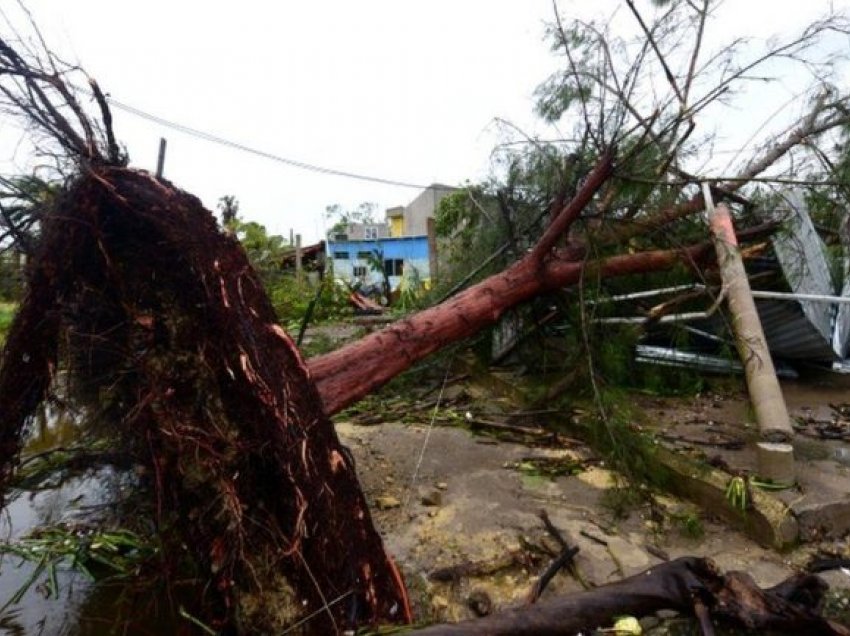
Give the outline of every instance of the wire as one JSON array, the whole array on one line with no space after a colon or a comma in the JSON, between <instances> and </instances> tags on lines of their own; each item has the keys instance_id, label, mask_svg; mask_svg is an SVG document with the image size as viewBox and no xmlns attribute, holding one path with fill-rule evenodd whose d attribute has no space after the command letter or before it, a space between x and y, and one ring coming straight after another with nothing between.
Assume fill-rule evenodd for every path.
<instances>
[{"instance_id":1,"label":"wire","mask_svg":"<svg viewBox=\"0 0 850 636\"><path fill-rule=\"evenodd\" d=\"M168 120L107 96L106 99L108 103L118 109L138 117L177 131L203 140L247 153L300 169L324 174L406 188L425 190L445 187L434 185L425 185L351 172L308 163L293 159L255 148L188 126Z\"/></svg>"},{"instance_id":2,"label":"wire","mask_svg":"<svg viewBox=\"0 0 850 636\"><path fill-rule=\"evenodd\" d=\"M446 369L439 393L419 455L409 486L407 495L401 509L406 511L410 502L419 473L434 426L437 414L438 414L445 390L454 358L454 353L449 360Z\"/></svg>"}]
</instances>

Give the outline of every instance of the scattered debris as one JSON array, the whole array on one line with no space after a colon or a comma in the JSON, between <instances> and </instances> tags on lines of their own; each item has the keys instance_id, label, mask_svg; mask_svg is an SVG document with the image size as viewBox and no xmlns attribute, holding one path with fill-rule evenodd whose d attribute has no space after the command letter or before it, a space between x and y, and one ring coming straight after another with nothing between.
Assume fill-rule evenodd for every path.
<instances>
[{"instance_id":1,"label":"scattered debris","mask_svg":"<svg viewBox=\"0 0 850 636\"><path fill-rule=\"evenodd\" d=\"M467 605L477 617L482 617L490 615L493 611L493 601L485 590L476 589L471 592L467 600Z\"/></svg>"},{"instance_id":2,"label":"scattered debris","mask_svg":"<svg viewBox=\"0 0 850 636\"><path fill-rule=\"evenodd\" d=\"M421 498L421 505L428 507L437 507L442 505L442 492L439 490L432 490Z\"/></svg>"},{"instance_id":3,"label":"scattered debris","mask_svg":"<svg viewBox=\"0 0 850 636\"><path fill-rule=\"evenodd\" d=\"M504 467L516 470L526 475L537 476L543 476L552 479L561 476L578 474L585 469L585 463L570 456L563 457L526 457L517 462L507 462Z\"/></svg>"},{"instance_id":4,"label":"scattered debris","mask_svg":"<svg viewBox=\"0 0 850 636\"><path fill-rule=\"evenodd\" d=\"M400 507L401 503L397 498L389 495L381 496L375 499L375 505L378 510L388 510Z\"/></svg>"},{"instance_id":5,"label":"scattered debris","mask_svg":"<svg viewBox=\"0 0 850 636\"><path fill-rule=\"evenodd\" d=\"M468 561L454 565L440 568L432 571L428 576L429 580L444 582L456 581L464 578L488 576L517 566L528 568L533 567L541 561L542 557L538 554L522 549L516 549L496 558L477 561Z\"/></svg>"},{"instance_id":6,"label":"scattered debris","mask_svg":"<svg viewBox=\"0 0 850 636\"><path fill-rule=\"evenodd\" d=\"M349 296L349 301L358 313L362 315L379 315L384 313L385 308L358 292L354 291Z\"/></svg>"},{"instance_id":7,"label":"scattered debris","mask_svg":"<svg viewBox=\"0 0 850 636\"><path fill-rule=\"evenodd\" d=\"M580 593L551 599L532 605L504 611L482 618L450 625L438 625L410 632L422 636L528 636L545 633L556 634L571 634L594 629L619 615L643 616L661 609L671 609L697 617L703 634L714 634L713 620L749 630L848 636L850 629L821 616L818 610L828 586L817 576L805 574L794 575L772 588L759 588L748 573L730 572L724 575L712 560L684 557L654 566L650 569L620 581Z\"/></svg>"}]
</instances>

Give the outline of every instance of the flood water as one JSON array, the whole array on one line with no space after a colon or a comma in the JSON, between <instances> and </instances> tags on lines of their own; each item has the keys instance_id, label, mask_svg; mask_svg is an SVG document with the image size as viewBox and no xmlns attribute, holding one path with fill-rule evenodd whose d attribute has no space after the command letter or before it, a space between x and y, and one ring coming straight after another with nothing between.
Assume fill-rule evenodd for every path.
<instances>
[{"instance_id":1,"label":"flood water","mask_svg":"<svg viewBox=\"0 0 850 636\"><path fill-rule=\"evenodd\" d=\"M59 488L38 492L17 492L5 509L0 524L0 540L13 541L37 527L76 520L89 507L104 503L103 477L73 478ZM0 613L0 634L70 634L68 627L77 623L77 607L92 585L83 577L73 572L59 570L57 574L59 599L47 599L42 581L36 580L23 595L20 602L8 605ZM24 455L39 453L58 446L74 445L77 435L77 427L73 419L48 408L39 413ZM7 554L0 561L0 603L4 604L29 583L37 566L32 563Z\"/></svg>"},{"instance_id":2,"label":"flood water","mask_svg":"<svg viewBox=\"0 0 850 636\"><path fill-rule=\"evenodd\" d=\"M168 618L154 620L155 613L147 613L144 618L127 622L127 595L133 592L127 584L93 583L87 576L66 566L56 569L57 596L48 593L48 575L45 571L33 579L37 564L6 553L0 558L0 606L7 605L0 612L0 636L27 635L96 636L111 634L171 634L179 630L173 619L174 612L163 612ZM132 477L107 467L85 476L70 478L59 486L39 491L16 491L0 516L0 541L9 542L31 533L33 529L60 524L76 524L95 523L109 518L115 502L122 499L134 486ZM74 418L49 407L37 417L23 455L25 457L60 447L68 448L80 445L80 429ZM24 588L28 588L17 603L8 602ZM146 599L155 603L159 599Z\"/></svg>"}]
</instances>

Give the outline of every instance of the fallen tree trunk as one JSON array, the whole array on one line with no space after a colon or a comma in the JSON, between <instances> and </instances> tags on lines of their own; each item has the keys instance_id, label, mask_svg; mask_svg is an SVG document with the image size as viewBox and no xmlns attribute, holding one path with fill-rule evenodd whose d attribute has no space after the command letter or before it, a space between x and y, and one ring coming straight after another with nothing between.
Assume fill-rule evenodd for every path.
<instances>
[{"instance_id":1,"label":"fallen tree trunk","mask_svg":"<svg viewBox=\"0 0 850 636\"><path fill-rule=\"evenodd\" d=\"M528 257L505 270L472 287L440 305L424 310L330 353L311 358L308 363L311 375L319 390L327 414L334 414L372 392L420 360L454 342L470 337L484 328L497 322L504 312L514 306L544 293L577 283L585 270L588 275L593 272L604 278L664 270L678 264L691 262L710 249L706 244L680 250L663 250L611 257L603 261L586 263L560 259L555 255L542 264Z\"/></svg>"},{"instance_id":2,"label":"fallen tree trunk","mask_svg":"<svg viewBox=\"0 0 850 636\"><path fill-rule=\"evenodd\" d=\"M722 575L710 559L685 557L659 565L621 581L576 594L555 598L460 623L436 625L412 632L419 636L568 636L611 626L614 616L627 615L642 617L663 609L678 611L698 618L704 634L714 634L712 620L737 627L760 632L771 630L808 635L850 635L850 629L821 617L817 611L828 585L815 575L795 575L775 587L760 589L747 573L733 572Z\"/></svg>"},{"instance_id":3,"label":"fallen tree trunk","mask_svg":"<svg viewBox=\"0 0 850 636\"><path fill-rule=\"evenodd\" d=\"M420 360L452 343L471 336L488 326L496 323L505 311L536 296L577 283L582 276L607 278L665 270L681 264L691 266L704 261L714 252L710 242L673 250L661 250L619 255L598 261L576 261L574 254L569 248L555 250L540 261L534 252L507 269L458 294L444 303L419 312L332 352L309 359L308 368L320 394L327 414L334 414L372 392ZM775 226L771 224L757 227L740 233L742 237L756 236L773 230Z\"/></svg>"}]
</instances>

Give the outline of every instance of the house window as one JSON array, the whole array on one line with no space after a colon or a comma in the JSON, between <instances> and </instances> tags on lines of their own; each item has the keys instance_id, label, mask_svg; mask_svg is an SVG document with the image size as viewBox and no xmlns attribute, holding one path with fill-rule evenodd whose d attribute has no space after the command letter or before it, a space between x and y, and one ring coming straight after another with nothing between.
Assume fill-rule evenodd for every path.
<instances>
[{"instance_id":1,"label":"house window","mask_svg":"<svg viewBox=\"0 0 850 636\"><path fill-rule=\"evenodd\" d=\"M353 276L356 278L365 278L367 274L367 268L364 266L353 266Z\"/></svg>"},{"instance_id":2,"label":"house window","mask_svg":"<svg viewBox=\"0 0 850 636\"><path fill-rule=\"evenodd\" d=\"M384 271L387 276L402 276L404 263L403 259L385 259L384 262Z\"/></svg>"},{"instance_id":3,"label":"house window","mask_svg":"<svg viewBox=\"0 0 850 636\"><path fill-rule=\"evenodd\" d=\"M347 241L348 239L348 235L344 233L338 233L334 235L334 240L338 242Z\"/></svg>"},{"instance_id":4,"label":"house window","mask_svg":"<svg viewBox=\"0 0 850 636\"><path fill-rule=\"evenodd\" d=\"M368 260L372 257L372 253L368 251L361 251L357 252L357 258L361 260Z\"/></svg>"},{"instance_id":5,"label":"house window","mask_svg":"<svg viewBox=\"0 0 850 636\"><path fill-rule=\"evenodd\" d=\"M364 226L364 240L374 240L378 239L378 228L375 226Z\"/></svg>"},{"instance_id":6,"label":"house window","mask_svg":"<svg viewBox=\"0 0 850 636\"><path fill-rule=\"evenodd\" d=\"M334 259L339 260L349 260L349 252L347 251L337 251L335 252L334 253Z\"/></svg>"}]
</instances>

